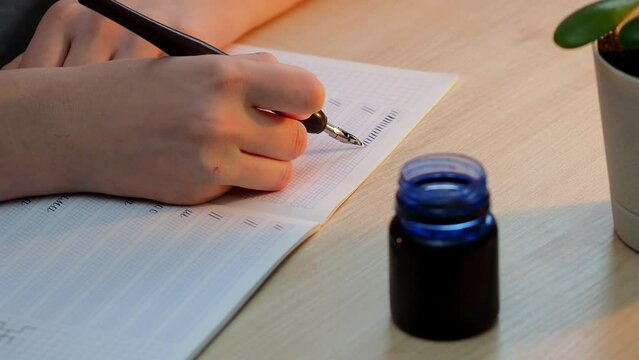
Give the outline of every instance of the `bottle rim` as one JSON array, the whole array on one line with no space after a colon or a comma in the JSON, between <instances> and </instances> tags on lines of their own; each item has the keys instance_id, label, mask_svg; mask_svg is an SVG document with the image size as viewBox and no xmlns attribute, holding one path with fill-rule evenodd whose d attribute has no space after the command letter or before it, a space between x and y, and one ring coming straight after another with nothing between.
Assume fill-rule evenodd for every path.
<instances>
[{"instance_id":1,"label":"bottle rim","mask_svg":"<svg viewBox=\"0 0 639 360\"><path fill-rule=\"evenodd\" d=\"M449 153L437 153L417 157L406 163L400 171L399 189L396 196L396 209L399 216L408 220L434 224L451 224L464 222L484 216L488 213L490 199L486 183L486 173L482 165L477 160L465 155Z\"/></svg>"}]
</instances>

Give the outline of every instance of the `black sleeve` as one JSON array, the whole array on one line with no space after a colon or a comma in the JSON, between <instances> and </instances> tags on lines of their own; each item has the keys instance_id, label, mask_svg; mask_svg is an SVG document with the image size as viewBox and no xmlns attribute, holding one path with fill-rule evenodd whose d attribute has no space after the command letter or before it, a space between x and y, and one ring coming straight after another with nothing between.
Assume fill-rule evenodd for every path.
<instances>
[{"instance_id":1,"label":"black sleeve","mask_svg":"<svg viewBox=\"0 0 639 360\"><path fill-rule=\"evenodd\" d=\"M38 23L46 11L56 0L0 0L0 67L7 63L25 50L30 40L34 33Z\"/></svg>"}]
</instances>

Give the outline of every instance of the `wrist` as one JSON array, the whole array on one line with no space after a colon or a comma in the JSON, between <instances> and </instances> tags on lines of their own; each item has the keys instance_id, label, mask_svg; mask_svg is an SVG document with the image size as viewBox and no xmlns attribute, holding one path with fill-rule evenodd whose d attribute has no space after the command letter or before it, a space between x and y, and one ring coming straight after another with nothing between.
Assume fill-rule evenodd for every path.
<instances>
[{"instance_id":1,"label":"wrist","mask_svg":"<svg viewBox=\"0 0 639 360\"><path fill-rule=\"evenodd\" d=\"M5 200L28 196L43 195L73 191L73 186L68 175L67 150L66 139L69 135L61 125L60 115L66 112L65 108L69 106L69 100L60 98L68 91L64 87L64 77L59 69L25 69L0 72L0 111L3 115L0 121L0 152L2 156L0 163L0 200Z\"/></svg>"}]
</instances>

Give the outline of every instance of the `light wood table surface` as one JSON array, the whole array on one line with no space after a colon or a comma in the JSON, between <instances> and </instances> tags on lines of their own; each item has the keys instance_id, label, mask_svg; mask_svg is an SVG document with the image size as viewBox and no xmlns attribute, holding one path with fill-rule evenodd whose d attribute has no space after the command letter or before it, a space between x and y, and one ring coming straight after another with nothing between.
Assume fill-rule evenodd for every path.
<instances>
[{"instance_id":1,"label":"light wood table surface","mask_svg":"<svg viewBox=\"0 0 639 360\"><path fill-rule=\"evenodd\" d=\"M580 0L530 1L518 0L310 0L242 39L244 43L310 54L409 69L458 73L460 80L452 90L318 232L292 254L202 354L201 359L617 359L639 359L639 255L620 242L613 234L605 160L591 50L588 46L574 51L558 49L551 40L554 28L564 16L587 2ZM387 230L393 211L398 171L402 164L417 155L435 152L458 152L478 158L487 169L493 211L500 227L500 317L496 327L481 336L458 342L431 342L407 336L394 326L390 318L388 286Z\"/></svg>"}]
</instances>

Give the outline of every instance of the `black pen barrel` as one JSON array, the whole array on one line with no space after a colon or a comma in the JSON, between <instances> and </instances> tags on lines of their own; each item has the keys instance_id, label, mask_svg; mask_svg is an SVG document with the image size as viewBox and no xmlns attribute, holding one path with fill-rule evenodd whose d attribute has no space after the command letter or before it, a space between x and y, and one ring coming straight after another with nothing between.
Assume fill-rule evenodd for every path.
<instances>
[{"instance_id":1,"label":"black pen barrel","mask_svg":"<svg viewBox=\"0 0 639 360\"><path fill-rule=\"evenodd\" d=\"M167 54L173 56L187 56L213 54L222 55L226 55L226 53L203 41L165 25L138 12L114 0L77 0L83 5L112 20L138 35L151 43Z\"/></svg>"}]
</instances>

